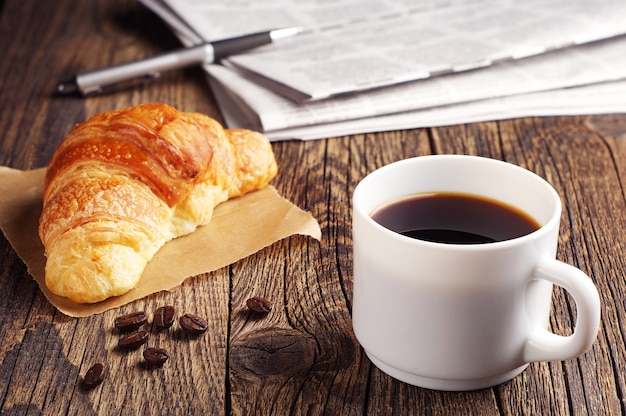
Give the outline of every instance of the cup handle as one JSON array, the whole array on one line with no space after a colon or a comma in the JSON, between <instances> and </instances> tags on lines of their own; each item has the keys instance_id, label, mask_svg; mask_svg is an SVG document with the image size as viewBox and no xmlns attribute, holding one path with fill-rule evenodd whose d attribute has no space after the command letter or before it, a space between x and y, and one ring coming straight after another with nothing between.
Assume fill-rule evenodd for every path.
<instances>
[{"instance_id":1,"label":"cup handle","mask_svg":"<svg viewBox=\"0 0 626 416\"><path fill-rule=\"evenodd\" d=\"M589 277L579 269L550 257L545 256L535 270L535 278L549 281L567 290L576 302L577 312L576 322L573 334L566 336L557 335L539 326L532 329L524 348L523 356L525 362L548 361L558 361L573 358L580 355L589 349L596 339L600 321L600 301L597 289Z\"/></svg>"}]
</instances>

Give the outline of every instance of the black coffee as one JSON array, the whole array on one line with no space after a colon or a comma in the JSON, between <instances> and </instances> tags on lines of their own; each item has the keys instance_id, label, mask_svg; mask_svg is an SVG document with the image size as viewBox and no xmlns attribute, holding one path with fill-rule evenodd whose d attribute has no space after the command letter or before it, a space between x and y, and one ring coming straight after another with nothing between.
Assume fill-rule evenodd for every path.
<instances>
[{"instance_id":1,"label":"black coffee","mask_svg":"<svg viewBox=\"0 0 626 416\"><path fill-rule=\"evenodd\" d=\"M496 242L517 238L533 232L540 228L539 224L527 214L516 208L501 202L481 196L469 194L440 192L419 194L412 195L384 206L373 213L372 217L376 222L393 231L416 239L449 244L480 244Z\"/></svg>"}]
</instances>

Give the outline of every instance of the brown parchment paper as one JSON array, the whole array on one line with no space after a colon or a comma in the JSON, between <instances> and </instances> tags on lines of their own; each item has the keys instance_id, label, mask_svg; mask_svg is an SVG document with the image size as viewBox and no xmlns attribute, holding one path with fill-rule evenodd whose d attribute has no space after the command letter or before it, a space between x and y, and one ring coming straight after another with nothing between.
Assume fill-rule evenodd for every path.
<instances>
[{"instance_id":1,"label":"brown parchment paper","mask_svg":"<svg viewBox=\"0 0 626 416\"><path fill-rule=\"evenodd\" d=\"M96 304L79 304L51 293L45 285L44 274L45 261L44 248L38 236L38 221L41 211L45 168L23 171L0 166L0 228L28 269L49 301L64 314L76 317L87 316L120 306L159 291L170 290L181 284L186 278L218 269L250 255L279 240L295 234L307 235L319 240L321 236L320 226L310 214L300 209L279 195L273 187L268 186L258 191L225 202L216 207L211 222L188 235L168 242L148 264L136 288L125 294Z\"/></svg>"}]
</instances>

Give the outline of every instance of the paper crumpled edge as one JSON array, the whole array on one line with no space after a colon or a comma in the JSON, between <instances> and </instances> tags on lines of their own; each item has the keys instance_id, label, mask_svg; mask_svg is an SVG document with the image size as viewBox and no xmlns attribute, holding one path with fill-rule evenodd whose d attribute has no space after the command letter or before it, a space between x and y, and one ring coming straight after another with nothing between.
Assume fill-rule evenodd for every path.
<instances>
[{"instance_id":1,"label":"paper crumpled edge","mask_svg":"<svg viewBox=\"0 0 626 416\"><path fill-rule=\"evenodd\" d=\"M46 297L57 309L68 316L83 317L103 312L160 291L172 290L189 277L213 271L242 259L288 236L297 234L309 236L319 241L321 237L320 226L313 216L279 195L275 188L267 186L257 191L227 201L216 207L210 223L185 236L172 240L162 247L148 264L137 286L126 294L93 304L80 304L54 294L45 286L45 257L43 245L38 235L38 222L41 211L44 180L46 168L24 171L0 166L0 227L5 236L24 263Z\"/></svg>"}]
</instances>

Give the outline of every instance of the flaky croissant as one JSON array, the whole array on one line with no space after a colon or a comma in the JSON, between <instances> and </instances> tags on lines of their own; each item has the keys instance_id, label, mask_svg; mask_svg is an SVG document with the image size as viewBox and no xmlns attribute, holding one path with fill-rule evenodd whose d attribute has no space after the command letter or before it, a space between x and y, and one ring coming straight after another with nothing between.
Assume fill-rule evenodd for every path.
<instances>
[{"instance_id":1,"label":"flaky croissant","mask_svg":"<svg viewBox=\"0 0 626 416\"><path fill-rule=\"evenodd\" d=\"M225 130L217 121L198 113L185 113L163 104L146 104L118 111L105 112L75 126L56 151L47 170L39 235L45 247L47 258L45 272L46 285L54 293L80 303L94 303L126 292L135 287L147 263L167 241L191 232L210 221L215 206L230 198L264 187L278 173L270 142L261 134L246 130Z\"/></svg>"}]
</instances>

